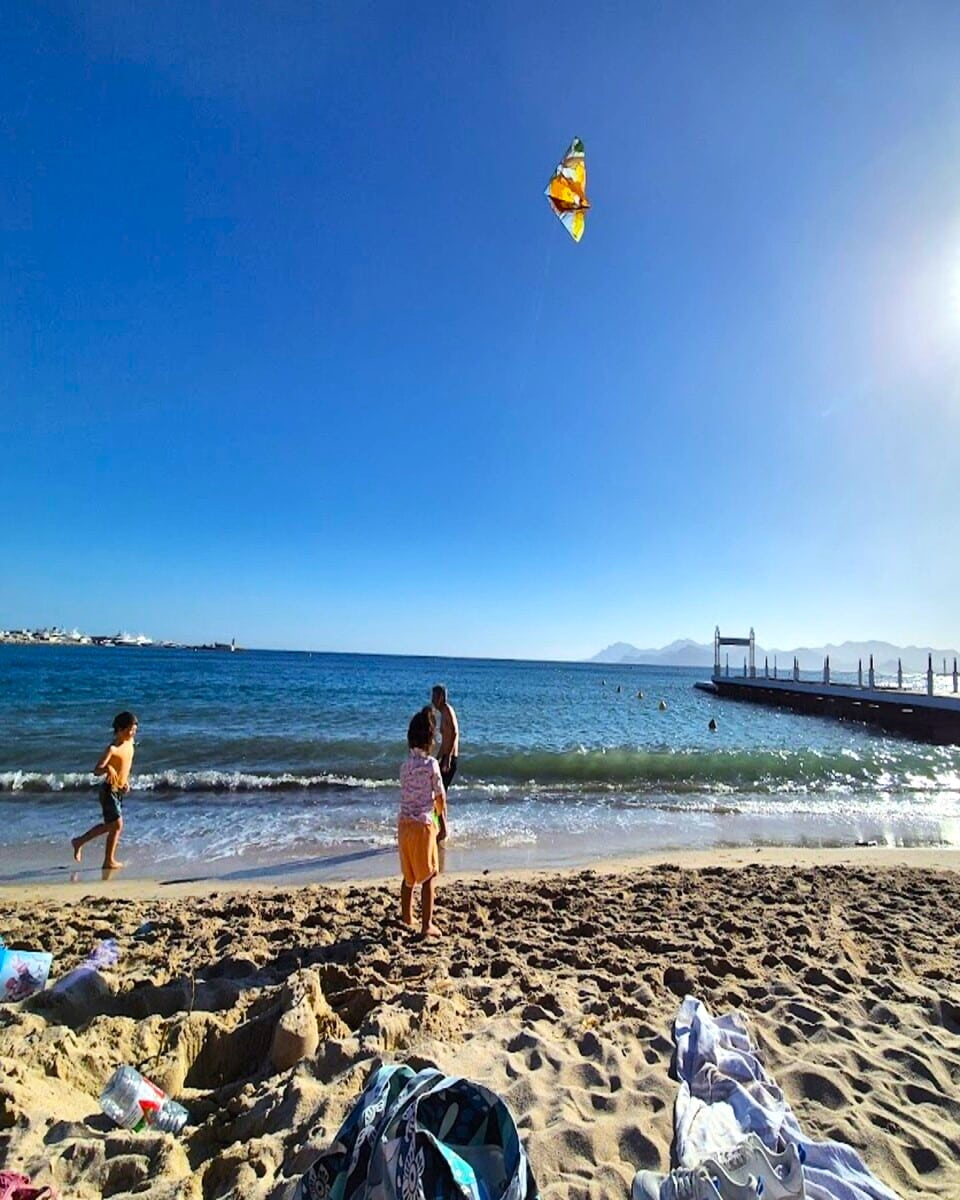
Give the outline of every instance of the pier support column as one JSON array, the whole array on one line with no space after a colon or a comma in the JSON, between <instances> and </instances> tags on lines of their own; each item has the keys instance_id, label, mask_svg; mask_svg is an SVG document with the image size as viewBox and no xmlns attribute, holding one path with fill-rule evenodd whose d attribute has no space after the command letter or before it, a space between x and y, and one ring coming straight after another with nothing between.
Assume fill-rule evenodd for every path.
<instances>
[{"instance_id":1,"label":"pier support column","mask_svg":"<svg viewBox=\"0 0 960 1200\"><path fill-rule=\"evenodd\" d=\"M953 685L953 692L958 693L958 671L957 660L955 656L953 664L953 675L952 679Z\"/></svg>"},{"instance_id":2,"label":"pier support column","mask_svg":"<svg viewBox=\"0 0 960 1200\"><path fill-rule=\"evenodd\" d=\"M799 668L799 664L797 656L794 656L793 669L793 678L795 682L799 682L800 676Z\"/></svg>"},{"instance_id":3,"label":"pier support column","mask_svg":"<svg viewBox=\"0 0 960 1200\"><path fill-rule=\"evenodd\" d=\"M765 655L765 678L769 679L769 665L768 656Z\"/></svg>"},{"instance_id":4,"label":"pier support column","mask_svg":"<svg viewBox=\"0 0 960 1200\"><path fill-rule=\"evenodd\" d=\"M862 657L858 661L858 687L863 688L863 682Z\"/></svg>"},{"instance_id":5,"label":"pier support column","mask_svg":"<svg viewBox=\"0 0 960 1200\"><path fill-rule=\"evenodd\" d=\"M869 660L868 681L868 686L872 691L875 687L875 677L873 657L871 653Z\"/></svg>"},{"instance_id":6,"label":"pier support column","mask_svg":"<svg viewBox=\"0 0 960 1200\"><path fill-rule=\"evenodd\" d=\"M903 683L902 660L898 657L897 684L898 689L902 689Z\"/></svg>"},{"instance_id":7,"label":"pier support column","mask_svg":"<svg viewBox=\"0 0 960 1200\"><path fill-rule=\"evenodd\" d=\"M773 678L776 680L778 676L777 657L775 654L774 665L774 671Z\"/></svg>"},{"instance_id":8,"label":"pier support column","mask_svg":"<svg viewBox=\"0 0 960 1200\"><path fill-rule=\"evenodd\" d=\"M830 668L829 655L827 655L824 660L823 675L823 684L830 684Z\"/></svg>"}]
</instances>

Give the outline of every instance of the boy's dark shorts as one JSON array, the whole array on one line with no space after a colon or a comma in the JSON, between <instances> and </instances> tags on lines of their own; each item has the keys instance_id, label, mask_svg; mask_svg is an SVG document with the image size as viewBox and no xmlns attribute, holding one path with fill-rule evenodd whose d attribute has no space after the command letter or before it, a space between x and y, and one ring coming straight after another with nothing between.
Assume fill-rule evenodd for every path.
<instances>
[{"instance_id":1,"label":"boy's dark shorts","mask_svg":"<svg viewBox=\"0 0 960 1200\"><path fill-rule=\"evenodd\" d=\"M122 819L122 792L116 789L111 788L108 782L104 781L101 785L99 791L99 797L101 805L103 821L107 825Z\"/></svg>"}]
</instances>

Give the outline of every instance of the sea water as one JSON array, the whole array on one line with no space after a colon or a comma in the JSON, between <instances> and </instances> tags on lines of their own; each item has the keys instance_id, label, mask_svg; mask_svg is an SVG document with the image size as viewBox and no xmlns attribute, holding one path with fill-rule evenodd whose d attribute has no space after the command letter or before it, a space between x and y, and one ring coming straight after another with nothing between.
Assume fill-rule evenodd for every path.
<instances>
[{"instance_id":1,"label":"sea water","mask_svg":"<svg viewBox=\"0 0 960 1200\"><path fill-rule=\"evenodd\" d=\"M409 717L428 700L433 683L445 682L462 727L460 767L450 798L453 866L548 865L652 849L747 844L960 844L960 748L922 744L852 724L723 700L692 688L707 671L623 665L244 651L238 653L151 648L0 646L0 883L61 864L70 838L101 819L91 768L110 739L113 714L129 708L140 718L131 794L125 799L122 855L135 873L154 876L178 872L243 875L244 869L296 867L308 876L315 857L339 865L339 877L392 871L383 857L394 846L399 771ZM85 866L98 863L97 843L85 849Z\"/></svg>"}]
</instances>

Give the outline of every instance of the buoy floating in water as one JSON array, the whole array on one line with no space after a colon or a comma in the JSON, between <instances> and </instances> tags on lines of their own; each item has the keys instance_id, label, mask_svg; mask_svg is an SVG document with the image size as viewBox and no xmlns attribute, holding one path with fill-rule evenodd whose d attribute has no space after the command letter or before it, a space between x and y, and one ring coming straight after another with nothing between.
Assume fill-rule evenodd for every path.
<instances>
[{"instance_id":1,"label":"buoy floating in water","mask_svg":"<svg viewBox=\"0 0 960 1200\"><path fill-rule=\"evenodd\" d=\"M665 701L662 698L659 702L658 707L660 711L666 711L667 705Z\"/></svg>"},{"instance_id":2,"label":"buoy floating in water","mask_svg":"<svg viewBox=\"0 0 960 1200\"><path fill-rule=\"evenodd\" d=\"M638 690L637 694L637 698L639 699L643 699L644 695L642 690Z\"/></svg>"},{"instance_id":3,"label":"buoy floating in water","mask_svg":"<svg viewBox=\"0 0 960 1200\"><path fill-rule=\"evenodd\" d=\"M711 731L716 731L718 727L715 718L711 718L708 724L708 729Z\"/></svg>"}]
</instances>

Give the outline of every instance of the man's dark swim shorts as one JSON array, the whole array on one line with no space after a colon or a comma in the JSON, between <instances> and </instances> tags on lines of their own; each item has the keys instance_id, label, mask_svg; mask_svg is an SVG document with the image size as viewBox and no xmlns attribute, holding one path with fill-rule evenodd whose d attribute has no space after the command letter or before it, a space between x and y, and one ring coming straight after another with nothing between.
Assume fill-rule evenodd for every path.
<instances>
[{"instance_id":1,"label":"man's dark swim shorts","mask_svg":"<svg viewBox=\"0 0 960 1200\"><path fill-rule=\"evenodd\" d=\"M122 819L122 798L123 794L120 790L111 788L109 782L104 780L99 789L99 797L101 805L103 821L107 825Z\"/></svg>"},{"instance_id":2,"label":"man's dark swim shorts","mask_svg":"<svg viewBox=\"0 0 960 1200\"><path fill-rule=\"evenodd\" d=\"M451 755L445 760L446 766L441 763L440 769L444 790L448 789L457 771L458 757L454 755Z\"/></svg>"}]
</instances>

